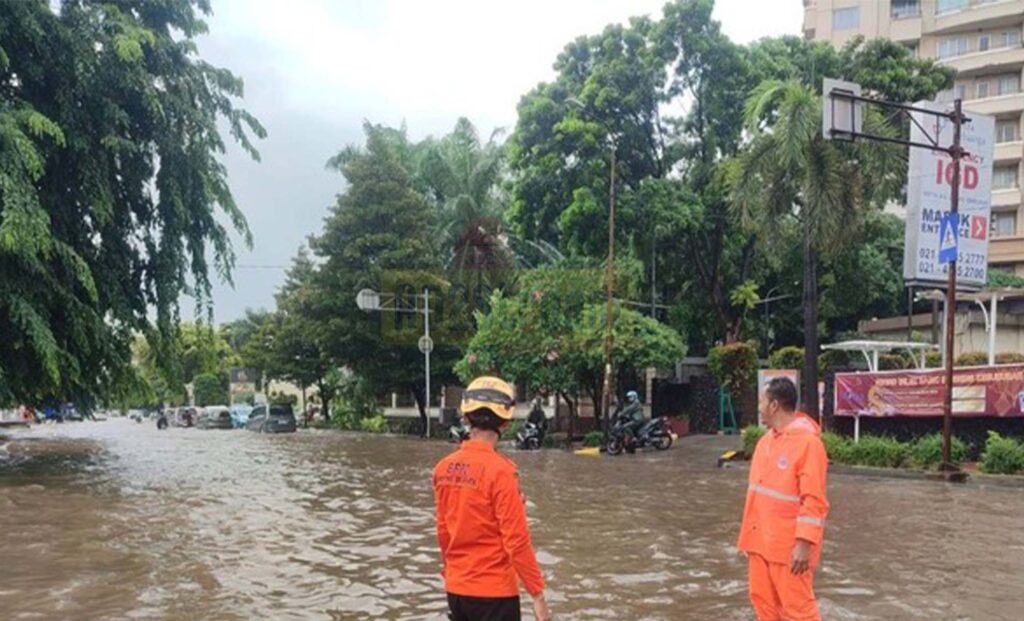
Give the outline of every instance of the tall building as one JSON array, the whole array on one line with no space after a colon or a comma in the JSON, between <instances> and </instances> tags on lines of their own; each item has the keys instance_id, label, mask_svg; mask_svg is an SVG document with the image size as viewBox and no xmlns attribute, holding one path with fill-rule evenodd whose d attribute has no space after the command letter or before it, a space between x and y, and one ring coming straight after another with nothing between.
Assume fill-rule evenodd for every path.
<instances>
[{"instance_id":1,"label":"tall building","mask_svg":"<svg viewBox=\"0 0 1024 621\"><path fill-rule=\"evenodd\" d=\"M958 72L953 90L940 94L939 100L964 99L966 111L995 116L996 134L989 258L990 269L1002 269L1024 277L1024 217L1020 185L1022 161L1024 157L1024 93L1021 88L1024 59L1022 36L1024 29L1024 0L804 0L803 32L807 39L829 41L840 47L858 34L868 38L887 38L907 46L919 57L933 58Z\"/></svg>"}]
</instances>

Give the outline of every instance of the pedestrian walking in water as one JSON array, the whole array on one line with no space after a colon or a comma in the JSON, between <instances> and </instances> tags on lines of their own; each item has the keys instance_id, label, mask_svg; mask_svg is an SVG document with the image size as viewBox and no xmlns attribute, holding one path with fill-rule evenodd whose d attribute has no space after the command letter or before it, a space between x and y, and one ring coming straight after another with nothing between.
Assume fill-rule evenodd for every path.
<instances>
[{"instance_id":1,"label":"pedestrian walking in water","mask_svg":"<svg viewBox=\"0 0 1024 621\"><path fill-rule=\"evenodd\" d=\"M450 612L449 617L455 621L517 621L521 619L519 588L520 581L533 599L533 610L538 621L549 621L551 617L544 595L544 581L532 546L526 518L525 501L520 491L515 463L496 451L500 435L512 419L515 390L507 383L493 376L474 379L463 394L460 410L470 427L469 438L454 452L440 461L433 471L433 484L436 506L437 534L443 562L443 574Z\"/></svg>"},{"instance_id":2,"label":"pedestrian walking in water","mask_svg":"<svg viewBox=\"0 0 1024 621\"><path fill-rule=\"evenodd\" d=\"M825 518L829 507L826 496L827 455L820 438L820 428L814 420L797 410L797 391L793 382L785 378L775 378L764 388L761 416L769 430L758 443L751 461L748 490L738 546L748 556L750 598L759 621L821 621L813 590L813 574L820 560Z\"/></svg>"}]
</instances>

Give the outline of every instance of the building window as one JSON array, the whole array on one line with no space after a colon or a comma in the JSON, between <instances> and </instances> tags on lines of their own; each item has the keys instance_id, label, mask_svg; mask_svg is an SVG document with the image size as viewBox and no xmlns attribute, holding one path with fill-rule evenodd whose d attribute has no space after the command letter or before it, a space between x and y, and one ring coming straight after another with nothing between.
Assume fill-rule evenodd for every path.
<instances>
[{"instance_id":1,"label":"building window","mask_svg":"<svg viewBox=\"0 0 1024 621\"><path fill-rule=\"evenodd\" d=\"M1018 137L1017 135L1019 122L1016 120L1001 120L996 122L996 143L1007 143L1017 141Z\"/></svg>"},{"instance_id":2,"label":"building window","mask_svg":"<svg viewBox=\"0 0 1024 621\"><path fill-rule=\"evenodd\" d=\"M940 41L938 47L938 58L948 58L962 55L968 53L968 42L966 37L951 37Z\"/></svg>"},{"instance_id":3,"label":"building window","mask_svg":"<svg viewBox=\"0 0 1024 621\"><path fill-rule=\"evenodd\" d=\"M967 9L969 4L969 0L938 0L936 7L936 14L942 14Z\"/></svg>"},{"instance_id":4,"label":"building window","mask_svg":"<svg viewBox=\"0 0 1024 621\"><path fill-rule=\"evenodd\" d=\"M833 30L842 30L855 29L859 28L859 6L845 8L833 10Z\"/></svg>"},{"instance_id":5,"label":"building window","mask_svg":"<svg viewBox=\"0 0 1024 621\"><path fill-rule=\"evenodd\" d=\"M981 52L986 51L990 49L990 35L980 35L978 39L978 51Z\"/></svg>"},{"instance_id":6,"label":"building window","mask_svg":"<svg viewBox=\"0 0 1024 621\"><path fill-rule=\"evenodd\" d=\"M1018 166L1014 164L1006 166L995 166L993 169L993 181L992 186L994 190L1014 189L1018 187Z\"/></svg>"},{"instance_id":7,"label":"building window","mask_svg":"<svg viewBox=\"0 0 1024 621\"><path fill-rule=\"evenodd\" d=\"M985 98L989 96L989 82L985 81L977 83L977 98L980 99Z\"/></svg>"},{"instance_id":8,"label":"building window","mask_svg":"<svg viewBox=\"0 0 1024 621\"><path fill-rule=\"evenodd\" d=\"M921 13L919 0L893 0L891 10L891 15L893 19L901 19L914 17L918 17Z\"/></svg>"},{"instance_id":9,"label":"building window","mask_svg":"<svg viewBox=\"0 0 1024 621\"><path fill-rule=\"evenodd\" d=\"M1021 42L1021 30L1011 30L1002 32L1002 47L1013 47L1020 46Z\"/></svg>"},{"instance_id":10,"label":"building window","mask_svg":"<svg viewBox=\"0 0 1024 621\"><path fill-rule=\"evenodd\" d=\"M991 237L1004 237L1016 235L1017 223L1017 215L1015 211L1007 212L993 212L991 215Z\"/></svg>"},{"instance_id":11,"label":"building window","mask_svg":"<svg viewBox=\"0 0 1024 621\"><path fill-rule=\"evenodd\" d=\"M998 83L998 89L997 91L999 95L1004 95L1018 93L1020 90L1020 76L1015 74L1002 77L999 78Z\"/></svg>"}]
</instances>

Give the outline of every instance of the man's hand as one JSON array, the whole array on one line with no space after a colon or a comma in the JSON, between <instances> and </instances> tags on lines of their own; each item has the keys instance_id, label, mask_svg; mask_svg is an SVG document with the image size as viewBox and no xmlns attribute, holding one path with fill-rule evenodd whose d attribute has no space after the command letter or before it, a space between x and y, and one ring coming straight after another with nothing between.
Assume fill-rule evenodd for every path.
<instances>
[{"instance_id":1,"label":"man's hand","mask_svg":"<svg viewBox=\"0 0 1024 621\"><path fill-rule=\"evenodd\" d=\"M543 592L533 598L533 608L535 617L537 621L551 621L551 614L549 609Z\"/></svg>"},{"instance_id":2,"label":"man's hand","mask_svg":"<svg viewBox=\"0 0 1024 621\"><path fill-rule=\"evenodd\" d=\"M792 553L791 564L791 573L794 575L800 575L808 571L812 545L810 542L802 539L797 539Z\"/></svg>"}]
</instances>

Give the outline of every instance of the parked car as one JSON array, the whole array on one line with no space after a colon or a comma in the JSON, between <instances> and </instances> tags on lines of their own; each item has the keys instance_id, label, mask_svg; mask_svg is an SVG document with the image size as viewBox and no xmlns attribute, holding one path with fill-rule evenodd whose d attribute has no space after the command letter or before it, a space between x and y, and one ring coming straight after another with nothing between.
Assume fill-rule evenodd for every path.
<instances>
[{"instance_id":1,"label":"parked car","mask_svg":"<svg viewBox=\"0 0 1024 621\"><path fill-rule=\"evenodd\" d=\"M246 426L249 431L272 433L278 433L295 432L297 428L296 420L292 410L291 406L280 406L276 405L268 406L264 404L255 406L249 416Z\"/></svg>"},{"instance_id":2,"label":"parked car","mask_svg":"<svg viewBox=\"0 0 1024 621\"><path fill-rule=\"evenodd\" d=\"M198 427L202 429L232 429L233 427L230 410L225 406L208 406L200 413L198 421Z\"/></svg>"},{"instance_id":3,"label":"parked car","mask_svg":"<svg viewBox=\"0 0 1024 621\"><path fill-rule=\"evenodd\" d=\"M231 406L230 411L230 417L234 428L244 428L254 408L250 405L246 404L236 404Z\"/></svg>"}]
</instances>

